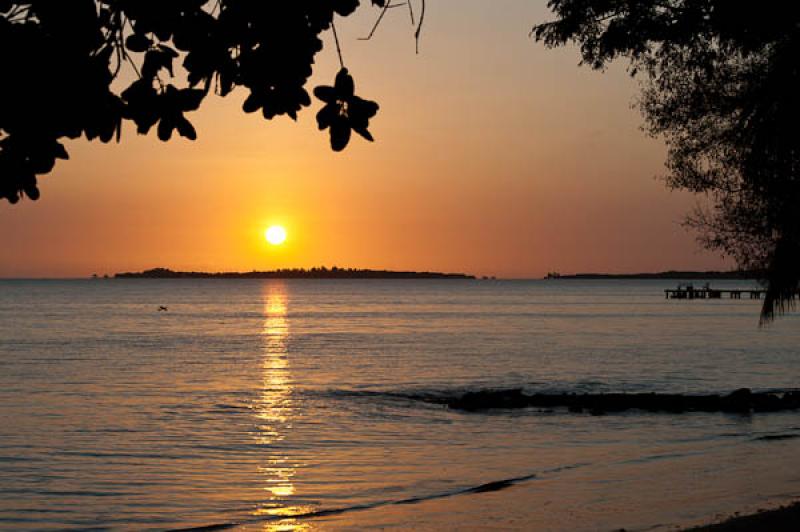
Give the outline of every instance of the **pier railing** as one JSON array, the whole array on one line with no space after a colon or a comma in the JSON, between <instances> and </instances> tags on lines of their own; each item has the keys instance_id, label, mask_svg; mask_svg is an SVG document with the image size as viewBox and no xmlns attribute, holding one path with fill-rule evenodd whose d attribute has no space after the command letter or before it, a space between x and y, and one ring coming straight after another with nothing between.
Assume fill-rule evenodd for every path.
<instances>
[{"instance_id":1,"label":"pier railing","mask_svg":"<svg viewBox=\"0 0 800 532\"><path fill-rule=\"evenodd\" d=\"M766 292L764 289L717 289L706 287L698 288L688 287L682 288L681 287L674 289L665 289L665 295L666 299L719 299L726 297L733 299L742 299L743 294L750 299L761 299Z\"/></svg>"}]
</instances>

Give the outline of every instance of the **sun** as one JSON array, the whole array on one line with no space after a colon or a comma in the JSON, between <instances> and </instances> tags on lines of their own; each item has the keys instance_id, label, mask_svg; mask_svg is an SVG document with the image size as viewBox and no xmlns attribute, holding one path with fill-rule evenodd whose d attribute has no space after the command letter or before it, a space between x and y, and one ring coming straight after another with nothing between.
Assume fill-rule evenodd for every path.
<instances>
[{"instance_id":1,"label":"sun","mask_svg":"<svg viewBox=\"0 0 800 532\"><path fill-rule=\"evenodd\" d=\"M268 242L273 245L280 245L285 242L287 235L285 228L279 225L273 225L268 228L265 232L265 237Z\"/></svg>"}]
</instances>

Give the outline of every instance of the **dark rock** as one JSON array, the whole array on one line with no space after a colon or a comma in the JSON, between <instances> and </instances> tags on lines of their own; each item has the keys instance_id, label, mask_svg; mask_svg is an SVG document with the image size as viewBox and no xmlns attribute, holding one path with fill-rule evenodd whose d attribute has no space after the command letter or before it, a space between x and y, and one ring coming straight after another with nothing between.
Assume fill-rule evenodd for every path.
<instances>
[{"instance_id":1,"label":"dark rock","mask_svg":"<svg viewBox=\"0 0 800 532\"><path fill-rule=\"evenodd\" d=\"M748 388L741 388L722 398L721 403L721 411L726 412L749 413L752 409L752 391Z\"/></svg>"},{"instance_id":2,"label":"dark rock","mask_svg":"<svg viewBox=\"0 0 800 532\"><path fill-rule=\"evenodd\" d=\"M731 413L772 412L796 409L800 409L800 395L799 391L754 393L749 389L743 388L723 397L717 394L697 395L642 393L635 394L621 393L578 394L572 393L548 393L525 394L521 389L489 390L466 393L458 397L447 400L436 400L446 404L453 409L472 411L492 409L513 409L531 407L546 409L565 407L572 413L588 412L593 415L599 415L636 409L651 412L681 413L686 412L727 412Z\"/></svg>"},{"instance_id":3,"label":"dark rock","mask_svg":"<svg viewBox=\"0 0 800 532\"><path fill-rule=\"evenodd\" d=\"M775 412L783 409L783 402L777 395L770 393L763 394L756 394L752 396L752 407L754 412Z\"/></svg>"},{"instance_id":4,"label":"dark rock","mask_svg":"<svg viewBox=\"0 0 800 532\"><path fill-rule=\"evenodd\" d=\"M474 392L468 392L458 398L447 403L450 408L471 411L490 409L504 409L523 408L529 406L528 397L523 393L521 389L513 389L511 390L490 390Z\"/></svg>"}]
</instances>

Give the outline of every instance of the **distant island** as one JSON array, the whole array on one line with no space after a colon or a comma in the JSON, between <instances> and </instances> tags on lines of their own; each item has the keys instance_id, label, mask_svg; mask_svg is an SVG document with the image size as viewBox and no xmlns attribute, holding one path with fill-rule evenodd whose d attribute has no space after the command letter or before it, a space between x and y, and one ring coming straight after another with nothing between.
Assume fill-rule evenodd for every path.
<instances>
[{"instance_id":1,"label":"distant island","mask_svg":"<svg viewBox=\"0 0 800 532\"><path fill-rule=\"evenodd\" d=\"M753 271L668 271L664 272L621 274L595 273L581 273L569 275L563 275L556 272L551 272L546 275L544 279L560 279L573 280L577 279L598 280L615 279L648 280L648 279L679 280L754 280L763 278L763 272Z\"/></svg>"},{"instance_id":2,"label":"distant island","mask_svg":"<svg viewBox=\"0 0 800 532\"><path fill-rule=\"evenodd\" d=\"M475 279L474 276L461 273L422 272L340 268L335 266L329 269L323 266L309 269L296 268L267 271L235 272L220 272L216 273L202 272L189 272L175 271L165 268L157 268L146 270L142 272L128 272L114 274L115 279L202 279L206 278L221 279Z\"/></svg>"}]
</instances>

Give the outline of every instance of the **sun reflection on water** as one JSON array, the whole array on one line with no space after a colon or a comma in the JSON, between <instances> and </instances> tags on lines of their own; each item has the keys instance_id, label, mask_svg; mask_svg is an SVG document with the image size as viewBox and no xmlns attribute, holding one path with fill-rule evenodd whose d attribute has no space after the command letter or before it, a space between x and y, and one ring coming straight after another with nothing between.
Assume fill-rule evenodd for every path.
<instances>
[{"instance_id":1,"label":"sun reflection on water","mask_svg":"<svg viewBox=\"0 0 800 532\"><path fill-rule=\"evenodd\" d=\"M289 324L287 316L287 297L282 286L270 285L265 295L264 313L265 319L262 333L263 339L263 360L262 365L263 383L257 417L262 420L261 435L263 444L269 444L284 438L283 431L291 428L290 422L292 386L290 376L287 346L289 334Z\"/></svg>"},{"instance_id":2,"label":"sun reflection on water","mask_svg":"<svg viewBox=\"0 0 800 532\"><path fill-rule=\"evenodd\" d=\"M290 333L288 314L288 300L285 284L271 283L266 286L264 294L264 311L262 373L262 386L256 410L259 427L257 439L259 443L269 449L269 453L258 472L264 480L264 489L269 498L253 513L258 516L287 516L286 520L265 524L265 530L306 530L306 525L287 518L295 514L309 512L311 508L301 508L284 504L285 499L295 494L294 477L296 473L296 466L285 453L279 452L281 445L292 428L293 408L293 388L288 357L288 344Z\"/></svg>"}]
</instances>

